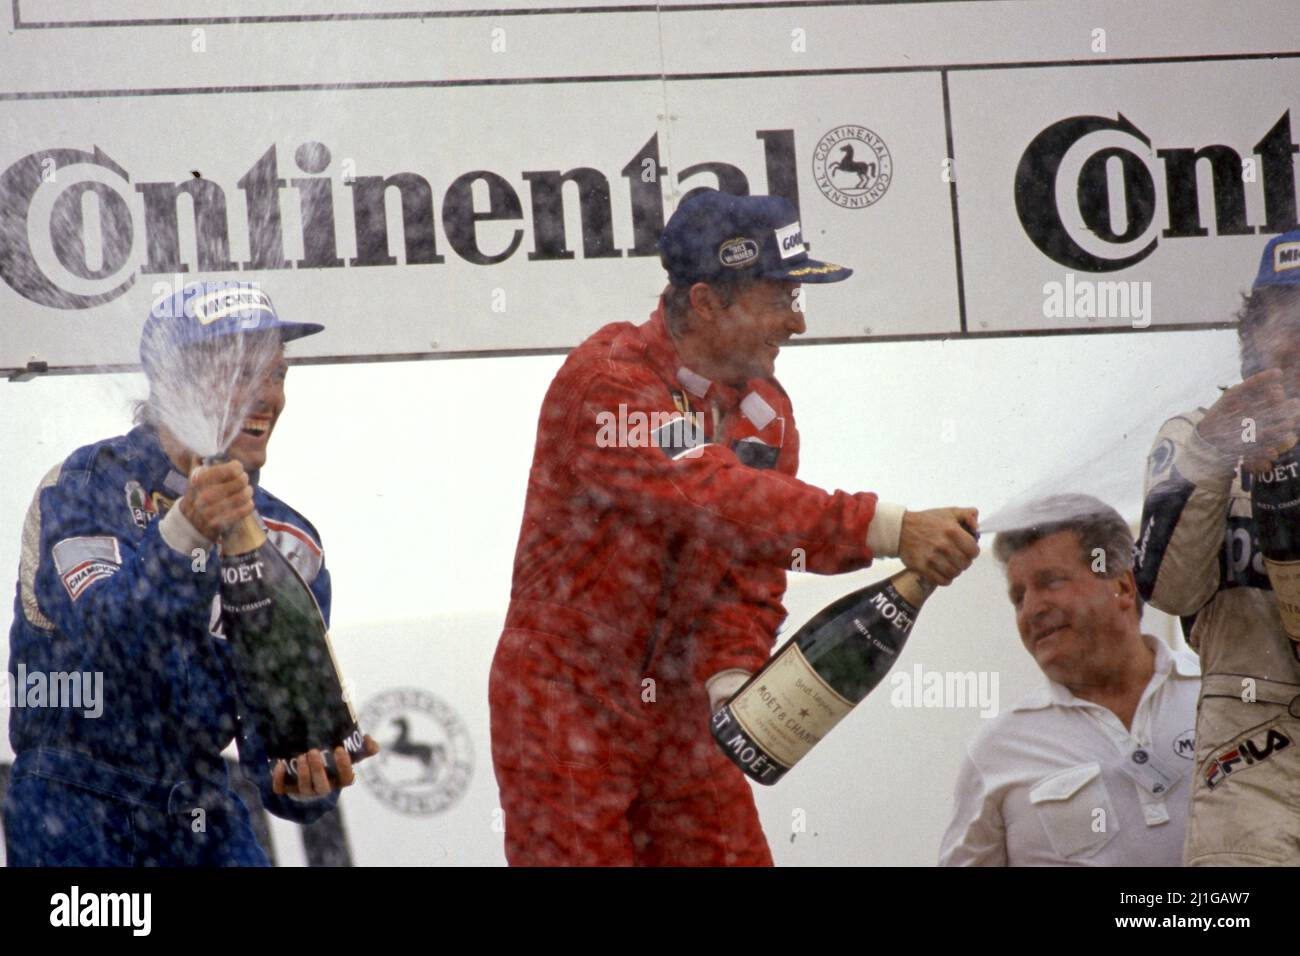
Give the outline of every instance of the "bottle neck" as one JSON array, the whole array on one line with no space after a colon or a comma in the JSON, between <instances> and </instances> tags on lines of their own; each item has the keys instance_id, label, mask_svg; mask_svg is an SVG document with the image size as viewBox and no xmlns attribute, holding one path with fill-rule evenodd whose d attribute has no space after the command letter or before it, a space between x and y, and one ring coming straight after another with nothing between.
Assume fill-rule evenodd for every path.
<instances>
[{"instance_id":1,"label":"bottle neck","mask_svg":"<svg viewBox=\"0 0 1300 956\"><path fill-rule=\"evenodd\" d=\"M253 512L237 523L221 540L222 550L225 555L231 556L247 554L258 550L268 538L257 517L257 513Z\"/></svg>"},{"instance_id":2,"label":"bottle neck","mask_svg":"<svg viewBox=\"0 0 1300 956\"><path fill-rule=\"evenodd\" d=\"M267 535L260 522L256 510L234 526L220 540L222 552L228 556L234 556L248 554L258 550L267 539ZM206 466L221 464L230 460L228 455L222 453L217 455L203 458L201 463Z\"/></svg>"},{"instance_id":3,"label":"bottle neck","mask_svg":"<svg viewBox=\"0 0 1300 956\"><path fill-rule=\"evenodd\" d=\"M919 609L922 605L935 590L936 586L911 569L905 569L890 579L891 583L900 596L915 608Z\"/></svg>"}]
</instances>

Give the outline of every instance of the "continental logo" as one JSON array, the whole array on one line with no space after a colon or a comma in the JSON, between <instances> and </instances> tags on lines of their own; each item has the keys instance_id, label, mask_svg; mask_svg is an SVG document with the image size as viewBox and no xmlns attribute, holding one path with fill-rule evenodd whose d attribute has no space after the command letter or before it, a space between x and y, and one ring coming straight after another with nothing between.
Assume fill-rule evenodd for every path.
<instances>
[{"instance_id":1,"label":"continental logo","mask_svg":"<svg viewBox=\"0 0 1300 956\"><path fill-rule=\"evenodd\" d=\"M721 264L729 268L743 268L748 266L758 259L761 251L758 242L750 238L744 237L736 237L726 241L720 246L718 257Z\"/></svg>"},{"instance_id":2,"label":"continental logo","mask_svg":"<svg viewBox=\"0 0 1300 956\"><path fill-rule=\"evenodd\" d=\"M1156 141L1125 114L1067 116L1043 128L1026 146L1015 171L1015 207L1023 232L1044 256L1072 270L1102 273L1130 268L1154 253L1160 243L1216 237L1280 234L1296 227L1296 193L1290 113L1286 110L1266 132L1216 136L1209 146L1194 142ZM1300 268L1300 243L1282 243L1274 248L1274 270ZM1255 164L1258 156L1258 176L1247 178L1242 175L1243 164ZM1200 178L1197 172L1208 164L1213 175ZM1126 208L1126 215L1111 217L1114 208Z\"/></svg>"},{"instance_id":3,"label":"continental logo","mask_svg":"<svg viewBox=\"0 0 1300 956\"><path fill-rule=\"evenodd\" d=\"M359 723L386 737L377 756L360 765L358 775L373 794L396 813L413 816L429 816L444 812L461 800L469 788L474 768L474 749L468 728L458 712L435 695L420 688L400 687L386 690L368 702L360 713Z\"/></svg>"},{"instance_id":4,"label":"continental logo","mask_svg":"<svg viewBox=\"0 0 1300 956\"><path fill-rule=\"evenodd\" d=\"M0 171L0 280L29 302L60 309L90 309L123 296L140 278L192 273L342 270L355 268L444 266L452 256L472 265L495 266L525 252L528 263L657 256L667 192L690 180L702 162L728 180L749 180L760 191L784 196L798 209L796 144L794 129L755 130L763 145L751 168L740 168L707 155L685 158L679 171L662 163L659 133L651 134L629 158L599 170L584 156L572 156L565 167L492 169L475 160L464 167L375 168L374 162L386 155L383 141L372 144L361 174L339 161L325 142L226 144L225 151L240 158L241 174L171 179L171 164L151 155L147 165L128 168L99 146L89 150L56 145L31 151ZM240 318L268 315L257 300L241 299L227 305L248 313ZM480 189L490 193L489 212L478 206ZM154 299L167 293L167 283L153 282ZM645 179L628 171L649 168L660 172ZM202 316L214 320L222 307L215 302ZM284 204L292 204L300 214L282 217ZM582 221L580 231L565 225L576 216ZM247 215L229 215L235 204ZM624 226L630 243L618 241ZM362 144L348 143L353 157ZM168 179L150 178L167 169ZM177 228L178 217L193 229Z\"/></svg>"},{"instance_id":5,"label":"continental logo","mask_svg":"<svg viewBox=\"0 0 1300 956\"><path fill-rule=\"evenodd\" d=\"M833 128L821 138L814 149L812 168L814 181L826 198L842 208L861 209L873 205L885 195L893 179L892 156L883 138L865 126L851 124Z\"/></svg>"}]
</instances>

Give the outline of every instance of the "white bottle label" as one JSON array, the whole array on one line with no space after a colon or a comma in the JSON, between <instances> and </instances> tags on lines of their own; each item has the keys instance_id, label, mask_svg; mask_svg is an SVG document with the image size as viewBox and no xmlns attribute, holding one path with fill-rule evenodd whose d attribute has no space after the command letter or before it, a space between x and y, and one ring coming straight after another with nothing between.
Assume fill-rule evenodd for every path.
<instances>
[{"instance_id":1,"label":"white bottle label","mask_svg":"<svg viewBox=\"0 0 1300 956\"><path fill-rule=\"evenodd\" d=\"M822 679L804 657L797 644L791 643L768 667L764 672L730 702L730 709L746 734L775 760L788 768L793 766L853 708L853 703L840 695Z\"/></svg>"},{"instance_id":2,"label":"white bottle label","mask_svg":"<svg viewBox=\"0 0 1300 956\"><path fill-rule=\"evenodd\" d=\"M1276 601L1285 630L1293 641L1300 640L1300 561L1280 561L1264 558L1269 578L1273 588Z\"/></svg>"}]
</instances>

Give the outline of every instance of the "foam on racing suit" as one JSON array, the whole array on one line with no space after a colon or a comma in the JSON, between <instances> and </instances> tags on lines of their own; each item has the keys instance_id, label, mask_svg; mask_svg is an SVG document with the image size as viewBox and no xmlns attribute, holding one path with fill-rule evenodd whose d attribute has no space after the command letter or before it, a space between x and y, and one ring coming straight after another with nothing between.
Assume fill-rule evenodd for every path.
<instances>
[{"instance_id":1,"label":"foam on racing suit","mask_svg":"<svg viewBox=\"0 0 1300 956\"><path fill-rule=\"evenodd\" d=\"M506 624L493 664L490 686L493 759L506 817L506 854L511 864L763 864L771 860L745 778L717 749L709 734L705 679L728 669L755 670L766 660L785 612L782 602L788 566L835 574L869 565L872 555L866 541L876 502L874 494L828 493L795 479L799 441L789 400L776 380L752 380L740 390L709 382L683 368L659 310L643 325L606 325L571 353L549 389L541 411Z\"/></svg>"},{"instance_id":2,"label":"foam on racing suit","mask_svg":"<svg viewBox=\"0 0 1300 956\"><path fill-rule=\"evenodd\" d=\"M231 788L221 751L236 738L243 771L259 788L267 811L296 822L312 823L336 804L338 795L303 801L272 793L269 762L255 729L240 719L228 647L218 633L220 557L214 551L197 554L176 552L160 535L160 521L188 484L174 469L151 428L139 426L127 434L78 449L43 479L25 519L9 664L15 692L29 698L10 710L10 739L16 758L3 812L9 865L268 865L249 823L248 812ZM271 538L307 581L328 623L331 585L315 529L298 513L255 484L254 501ZM52 687L56 674L102 675L101 713L89 717L85 706L37 706L32 691L42 678Z\"/></svg>"},{"instance_id":3,"label":"foam on racing suit","mask_svg":"<svg viewBox=\"0 0 1300 956\"><path fill-rule=\"evenodd\" d=\"M1148 459L1144 506L1137 547L1137 579L1143 597L1160 610L1183 617L1189 644L1199 652L1203 676L1196 731L1196 763L1185 855L1187 865L1300 865L1300 666L1283 627L1261 553L1250 501L1250 475L1207 443L1195 430L1206 411L1197 410L1164 423Z\"/></svg>"}]
</instances>

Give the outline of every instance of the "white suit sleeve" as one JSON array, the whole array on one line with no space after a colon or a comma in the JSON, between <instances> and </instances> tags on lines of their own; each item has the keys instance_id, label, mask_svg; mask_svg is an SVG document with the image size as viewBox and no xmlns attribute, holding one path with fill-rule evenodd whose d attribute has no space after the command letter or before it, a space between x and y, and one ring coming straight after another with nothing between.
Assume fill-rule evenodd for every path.
<instances>
[{"instance_id":1,"label":"white suit sleeve","mask_svg":"<svg viewBox=\"0 0 1300 956\"><path fill-rule=\"evenodd\" d=\"M1196 424L1203 415L1199 412L1172 419L1162 427L1148 459L1144 504L1137 547L1135 571L1140 592L1153 606L1169 614L1182 616L1197 613L1213 596L1220 585L1220 569L1235 461L1221 454L1196 433Z\"/></svg>"},{"instance_id":2,"label":"white suit sleeve","mask_svg":"<svg viewBox=\"0 0 1300 956\"><path fill-rule=\"evenodd\" d=\"M1007 866L1005 825L1002 816L1000 802L990 790L985 777L968 751L962 762L955 788L953 817L941 842L939 866Z\"/></svg>"}]
</instances>

